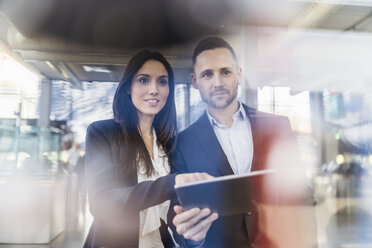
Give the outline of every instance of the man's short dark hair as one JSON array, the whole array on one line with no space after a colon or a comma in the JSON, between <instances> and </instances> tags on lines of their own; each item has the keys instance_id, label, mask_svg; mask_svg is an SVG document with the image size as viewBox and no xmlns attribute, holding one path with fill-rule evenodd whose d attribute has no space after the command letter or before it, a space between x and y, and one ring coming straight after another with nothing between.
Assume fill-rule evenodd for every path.
<instances>
[{"instance_id":1,"label":"man's short dark hair","mask_svg":"<svg viewBox=\"0 0 372 248\"><path fill-rule=\"evenodd\" d=\"M200 41L199 42L195 48L192 56L193 66L195 65L197 56L204 51L208 50L212 50L218 48L224 48L228 49L231 53L236 62L237 60L236 55L233 48L232 48L230 44L223 39L219 37L207 37Z\"/></svg>"}]
</instances>

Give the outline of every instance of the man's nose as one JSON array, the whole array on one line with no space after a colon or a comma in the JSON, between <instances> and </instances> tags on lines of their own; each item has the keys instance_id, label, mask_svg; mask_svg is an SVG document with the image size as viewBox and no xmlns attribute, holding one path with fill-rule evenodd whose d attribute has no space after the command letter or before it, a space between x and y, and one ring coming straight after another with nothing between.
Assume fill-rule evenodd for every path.
<instances>
[{"instance_id":1,"label":"man's nose","mask_svg":"<svg viewBox=\"0 0 372 248\"><path fill-rule=\"evenodd\" d=\"M221 87L223 84L223 78L219 75L215 77L214 78L214 82L213 86L216 88Z\"/></svg>"}]
</instances>

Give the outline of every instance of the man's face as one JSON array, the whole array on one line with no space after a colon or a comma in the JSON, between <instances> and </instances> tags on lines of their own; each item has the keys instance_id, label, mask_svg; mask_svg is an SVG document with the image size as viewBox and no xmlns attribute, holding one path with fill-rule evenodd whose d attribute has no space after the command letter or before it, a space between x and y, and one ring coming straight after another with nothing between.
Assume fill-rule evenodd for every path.
<instances>
[{"instance_id":1,"label":"man's face","mask_svg":"<svg viewBox=\"0 0 372 248\"><path fill-rule=\"evenodd\" d=\"M229 50L225 48L215 48L217 49L208 50L201 52L196 58L196 62L194 66L194 73L191 74L193 87L199 90L202 98L209 108L220 109L226 108L233 102L237 100L238 83L240 83L241 73L241 68L238 67L236 62Z\"/></svg>"}]
</instances>

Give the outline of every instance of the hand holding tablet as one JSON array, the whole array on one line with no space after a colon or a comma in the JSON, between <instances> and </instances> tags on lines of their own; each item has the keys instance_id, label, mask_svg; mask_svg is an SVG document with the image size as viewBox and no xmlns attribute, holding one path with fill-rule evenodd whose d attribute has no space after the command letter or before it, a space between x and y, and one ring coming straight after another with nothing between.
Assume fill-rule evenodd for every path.
<instances>
[{"instance_id":1,"label":"hand holding tablet","mask_svg":"<svg viewBox=\"0 0 372 248\"><path fill-rule=\"evenodd\" d=\"M206 179L207 180L189 182L184 184L176 185L175 188L179 201L184 211L185 210L196 208L202 209L204 208L208 208L213 212L217 212L220 216L224 216L243 213L251 211L254 207L254 202L260 202L265 197L263 194L263 186L265 182L271 182L273 186L275 183L272 176L275 176L275 170L262 170L240 175L232 175ZM276 203L276 195L274 191L270 200L272 202Z\"/></svg>"}]
</instances>

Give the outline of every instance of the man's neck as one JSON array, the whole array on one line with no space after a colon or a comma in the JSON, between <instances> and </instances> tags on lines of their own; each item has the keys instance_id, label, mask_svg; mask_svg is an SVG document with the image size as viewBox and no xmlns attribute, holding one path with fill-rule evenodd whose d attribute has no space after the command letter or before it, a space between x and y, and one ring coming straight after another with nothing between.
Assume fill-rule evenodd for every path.
<instances>
[{"instance_id":1,"label":"man's neck","mask_svg":"<svg viewBox=\"0 0 372 248\"><path fill-rule=\"evenodd\" d=\"M238 111L239 107L239 103L237 99L235 99L230 105L224 108L215 108L208 105L207 108L208 111L211 116L217 120L217 122L225 126L230 127L232 126L233 122L233 115Z\"/></svg>"}]
</instances>

